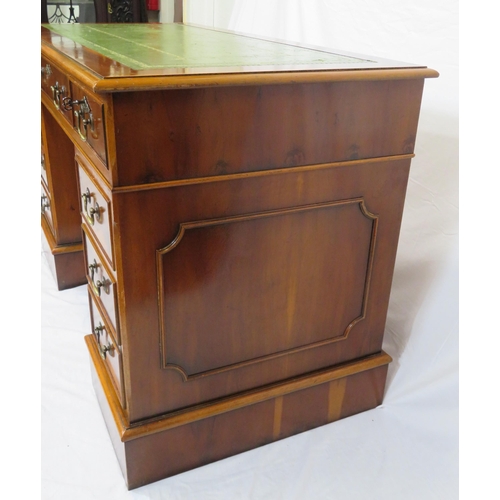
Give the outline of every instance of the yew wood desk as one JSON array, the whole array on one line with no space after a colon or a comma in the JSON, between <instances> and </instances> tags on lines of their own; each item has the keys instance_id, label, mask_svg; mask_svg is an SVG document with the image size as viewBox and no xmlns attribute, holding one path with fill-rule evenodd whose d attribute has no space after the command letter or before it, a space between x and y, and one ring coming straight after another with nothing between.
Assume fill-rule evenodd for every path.
<instances>
[{"instance_id":1,"label":"yew wood desk","mask_svg":"<svg viewBox=\"0 0 500 500\"><path fill-rule=\"evenodd\" d=\"M382 401L389 357L381 349L408 175L413 154L424 79L438 74L428 68L298 46L188 25L74 25L42 26L42 220L48 254L61 287L87 282L93 331L86 337L97 397L129 489L376 407Z\"/></svg>"}]
</instances>

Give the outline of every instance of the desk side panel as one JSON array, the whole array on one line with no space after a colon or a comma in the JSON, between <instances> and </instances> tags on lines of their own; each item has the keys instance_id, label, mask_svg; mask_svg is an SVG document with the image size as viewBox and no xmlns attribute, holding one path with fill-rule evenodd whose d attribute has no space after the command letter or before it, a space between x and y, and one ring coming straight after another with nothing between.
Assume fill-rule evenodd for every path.
<instances>
[{"instance_id":1,"label":"desk side panel","mask_svg":"<svg viewBox=\"0 0 500 500\"><path fill-rule=\"evenodd\" d=\"M123 305L120 309L125 377L129 381L127 398L130 420L135 421L254 388L378 352L381 348L410 162L406 159L363 162L302 172L287 171L280 174L114 194L115 231L119 238L119 288Z\"/></svg>"}]
</instances>

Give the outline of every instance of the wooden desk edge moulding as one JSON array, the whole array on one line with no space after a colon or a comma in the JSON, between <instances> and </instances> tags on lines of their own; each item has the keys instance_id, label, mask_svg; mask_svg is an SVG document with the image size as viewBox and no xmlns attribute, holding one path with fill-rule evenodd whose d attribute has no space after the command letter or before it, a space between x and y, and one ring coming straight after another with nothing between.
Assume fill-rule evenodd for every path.
<instances>
[{"instance_id":1,"label":"wooden desk edge moulding","mask_svg":"<svg viewBox=\"0 0 500 500\"><path fill-rule=\"evenodd\" d=\"M376 407L382 403L390 356L381 349L410 163L413 157L424 79L438 77L438 72L425 67L297 45L185 24L100 25L42 25L42 219L43 245L60 290L87 283L92 330L85 338L91 361L92 381L128 489L135 488Z\"/></svg>"}]
</instances>

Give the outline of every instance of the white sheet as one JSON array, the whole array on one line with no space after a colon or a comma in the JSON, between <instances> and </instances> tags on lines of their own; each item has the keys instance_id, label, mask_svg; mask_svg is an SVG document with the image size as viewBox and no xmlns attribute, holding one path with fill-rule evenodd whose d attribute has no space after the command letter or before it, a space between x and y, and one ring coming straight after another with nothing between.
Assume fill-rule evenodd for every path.
<instances>
[{"instance_id":1,"label":"white sheet","mask_svg":"<svg viewBox=\"0 0 500 500\"><path fill-rule=\"evenodd\" d=\"M457 368L449 363L450 351L456 349L455 335L449 335L440 352L428 359L421 357L418 371L412 368L412 356L427 356L426 348L418 341L391 365L390 379L384 404L378 408L264 447L128 492L117 461L91 385L88 354L83 339L90 329L86 287L58 292L46 262L42 260L42 499L64 500L175 499L181 500L221 499L347 499L444 500L457 498Z\"/></svg>"},{"instance_id":2,"label":"white sheet","mask_svg":"<svg viewBox=\"0 0 500 500\"><path fill-rule=\"evenodd\" d=\"M416 148L409 185L386 331L385 349L393 357L384 404L376 409L127 493L91 384L88 358L83 338L90 330L86 289L82 287L59 293L42 258L42 494L43 500L194 499L234 499L437 500L458 499L458 111L457 8L455 0L384 0L379 2L319 0L305 2L256 0L237 3L231 22L235 29L427 65L441 73L440 79L426 81Z\"/></svg>"}]
</instances>

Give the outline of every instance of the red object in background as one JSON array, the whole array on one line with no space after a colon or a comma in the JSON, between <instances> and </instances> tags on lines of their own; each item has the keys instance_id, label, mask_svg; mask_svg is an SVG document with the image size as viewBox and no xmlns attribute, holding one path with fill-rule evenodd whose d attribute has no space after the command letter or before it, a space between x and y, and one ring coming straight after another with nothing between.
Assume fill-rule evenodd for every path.
<instances>
[{"instance_id":1,"label":"red object in background","mask_svg":"<svg viewBox=\"0 0 500 500\"><path fill-rule=\"evenodd\" d=\"M151 10L155 11L159 10L159 0L147 0L147 10Z\"/></svg>"}]
</instances>

